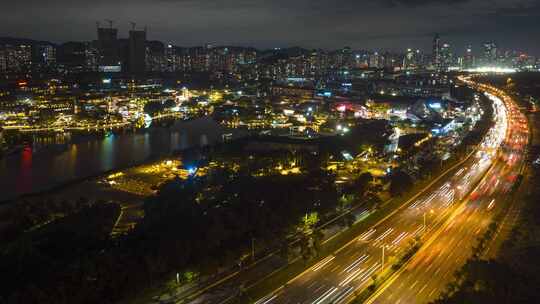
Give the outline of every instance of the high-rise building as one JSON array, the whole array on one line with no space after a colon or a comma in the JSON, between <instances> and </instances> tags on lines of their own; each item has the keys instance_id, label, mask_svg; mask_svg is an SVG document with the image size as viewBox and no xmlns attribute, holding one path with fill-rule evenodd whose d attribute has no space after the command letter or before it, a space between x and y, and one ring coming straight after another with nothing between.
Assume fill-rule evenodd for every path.
<instances>
[{"instance_id":1,"label":"high-rise building","mask_svg":"<svg viewBox=\"0 0 540 304\"><path fill-rule=\"evenodd\" d=\"M54 65L56 62L56 49L54 46L50 45L47 45L43 47L43 59L44 63L48 66Z\"/></svg>"},{"instance_id":2,"label":"high-rise building","mask_svg":"<svg viewBox=\"0 0 540 304\"><path fill-rule=\"evenodd\" d=\"M7 60L7 56L8 52L4 49L6 48L0 46L0 73L6 73L8 69Z\"/></svg>"},{"instance_id":3,"label":"high-rise building","mask_svg":"<svg viewBox=\"0 0 540 304\"><path fill-rule=\"evenodd\" d=\"M389 51L385 52L383 56L384 60L383 59L384 63L382 67L389 69L395 70L397 68L401 68L402 66L403 60L401 54L390 53Z\"/></svg>"},{"instance_id":4,"label":"high-rise building","mask_svg":"<svg viewBox=\"0 0 540 304\"><path fill-rule=\"evenodd\" d=\"M350 47L346 46L341 51L341 53L339 57L340 63L339 61L338 65L347 69L351 68L353 65L353 60L352 51Z\"/></svg>"},{"instance_id":5,"label":"high-rise building","mask_svg":"<svg viewBox=\"0 0 540 304\"><path fill-rule=\"evenodd\" d=\"M436 69L440 69L441 63L441 40L439 34L436 34L433 40L432 51L432 64Z\"/></svg>"},{"instance_id":6,"label":"high-rise building","mask_svg":"<svg viewBox=\"0 0 540 304\"><path fill-rule=\"evenodd\" d=\"M0 46L0 71L7 72L17 73L21 73L30 71L32 64L32 49L31 45L22 44L20 45L6 45Z\"/></svg>"},{"instance_id":7,"label":"high-rise building","mask_svg":"<svg viewBox=\"0 0 540 304\"><path fill-rule=\"evenodd\" d=\"M205 47L198 47L194 49L194 64L193 68L197 71L208 71L210 70L211 58L210 52L213 47L211 44L207 44L207 46Z\"/></svg>"},{"instance_id":8,"label":"high-rise building","mask_svg":"<svg viewBox=\"0 0 540 304\"><path fill-rule=\"evenodd\" d=\"M471 45L468 45L465 50L465 53L463 58L462 67L468 69L472 68L474 65L474 58Z\"/></svg>"},{"instance_id":9,"label":"high-rise building","mask_svg":"<svg viewBox=\"0 0 540 304\"><path fill-rule=\"evenodd\" d=\"M178 68L177 58L176 53L176 48L170 43L165 46L165 51L164 49L165 55L165 62L166 60L165 67L165 71L170 72L175 72Z\"/></svg>"},{"instance_id":10,"label":"high-rise building","mask_svg":"<svg viewBox=\"0 0 540 304\"><path fill-rule=\"evenodd\" d=\"M18 63L22 70L23 69L27 69L31 66L32 62L32 49L31 45L20 45L15 48L16 50L16 57L15 59Z\"/></svg>"},{"instance_id":11,"label":"high-rise building","mask_svg":"<svg viewBox=\"0 0 540 304\"><path fill-rule=\"evenodd\" d=\"M85 45L88 43L78 42L67 42L58 46L57 53L57 61L59 65L59 68L63 70L68 73L79 73L87 70L86 66L86 62ZM97 62L96 64L96 71L97 69ZM96 55L97 57L97 50Z\"/></svg>"},{"instance_id":12,"label":"high-rise building","mask_svg":"<svg viewBox=\"0 0 540 304\"><path fill-rule=\"evenodd\" d=\"M156 41L149 41L146 45L146 70L152 72L160 72L165 71L166 64L165 55L165 47L162 42Z\"/></svg>"},{"instance_id":13,"label":"high-rise building","mask_svg":"<svg viewBox=\"0 0 540 304\"><path fill-rule=\"evenodd\" d=\"M136 30L134 29L129 31L128 54L128 69L130 73L144 73L146 69L146 30Z\"/></svg>"},{"instance_id":14,"label":"high-rise building","mask_svg":"<svg viewBox=\"0 0 540 304\"><path fill-rule=\"evenodd\" d=\"M362 52L360 53L356 53L354 57L354 67L357 68L364 68L368 67L369 60L369 56L366 52Z\"/></svg>"},{"instance_id":15,"label":"high-rise building","mask_svg":"<svg viewBox=\"0 0 540 304\"><path fill-rule=\"evenodd\" d=\"M422 55L419 49L416 50L409 48L406 52L403 58L403 64L402 68L407 70L411 70L419 68L421 64L422 66L423 60Z\"/></svg>"},{"instance_id":16,"label":"high-rise building","mask_svg":"<svg viewBox=\"0 0 540 304\"><path fill-rule=\"evenodd\" d=\"M90 42L86 42L84 46L85 70L87 71L94 72L98 71L99 63L99 52L94 43Z\"/></svg>"},{"instance_id":17,"label":"high-rise building","mask_svg":"<svg viewBox=\"0 0 540 304\"><path fill-rule=\"evenodd\" d=\"M97 48L99 52L99 70L106 72L119 72L121 69L121 65L119 56L118 37L117 39L118 30L115 28L104 28L98 27L97 30L98 33Z\"/></svg>"},{"instance_id":18,"label":"high-rise building","mask_svg":"<svg viewBox=\"0 0 540 304\"><path fill-rule=\"evenodd\" d=\"M487 65L492 65L496 63L497 57L497 46L495 42L485 42L483 46L483 63Z\"/></svg>"},{"instance_id":19,"label":"high-rise building","mask_svg":"<svg viewBox=\"0 0 540 304\"><path fill-rule=\"evenodd\" d=\"M327 68L327 58L326 53L322 50L313 50L309 56L308 58L308 62L310 73L310 75L314 77L318 77L322 76Z\"/></svg>"},{"instance_id":20,"label":"high-rise building","mask_svg":"<svg viewBox=\"0 0 540 304\"><path fill-rule=\"evenodd\" d=\"M440 54L440 60L439 69L444 70L448 70L449 67L452 66L453 62L453 55L451 51L451 45L447 43L443 43L440 49L439 56Z\"/></svg>"},{"instance_id":21,"label":"high-rise building","mask_svg":"<svg viewBox=\"0 0 540 304\"><path fill-rule=\"evenodd\" d=\"M414 60L417 67L420 68L425 67L426 62L425 61L425 55L420 49L416 49L414 56Z\"/></svg>"},{"instance_id":22,"label":"high-rise building","mask_svg":"<svg viewBox=\"0 0 540 304\"><path fill-rule=\"evenodd\" d=\"M55 65L56 61L56 47L52 45L48 44L33 45L33 63L37 65L38 68L46 68Z\"/></svg>"},{"instance_id":23,"label":"high-rise building","mask_svg":"<svg viewBox=\"0 0 540 304\"><path fill-rule=\"evenodd\" d=\"M375 52L369 55L369 62L368 64L370 68L379 68L383 67L383 64L382 59L378 52Z\"/></svg>"}]
</instances>

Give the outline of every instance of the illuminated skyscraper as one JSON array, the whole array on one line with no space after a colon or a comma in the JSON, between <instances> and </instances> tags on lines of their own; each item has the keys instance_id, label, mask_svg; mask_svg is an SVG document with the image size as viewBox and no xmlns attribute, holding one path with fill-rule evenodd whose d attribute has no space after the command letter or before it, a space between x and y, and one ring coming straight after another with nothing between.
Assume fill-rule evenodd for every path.
<instances>
[{"instance_id":1,"label":"illuminated skyscraper","mask_svg":"<svg viewBox=\"0 0 540 304\"><path fill-rule=\"evenodd\" d=\"M415 57L414 50L413 50L410 48L408 48L403 59L403 69L414 69L415 67L415 60L414 62Z\"/></svg>"},{"instance_id":2,"label":"illuminated skyscraper","mask_svg":"<svg viewBox=\"0 0 540 304\"><path fill-rule=\"evenodd\" d=\"M174 46L170 43L165 46L164 52L165 60L165 71L168 72L172 72L176 71L177 67L176 60L176 50Z\"/></svg>"},{"instance_id":3,"label":"illuminated skyscraper","mask_svg":"<svg viewBox=\"0 0 540 304\"><path fill-rule=\"evenodd\" d=\"M53 45L45 44L37 44L33 46L33 54L34 60L33 58L33 63L38 65L40 67L48 67L53 66L56 62L56 49Z\"/></svg>"},{"instance_id":4,"label":"illuminated skyscraper","mask_svg":"<svg viewBox=\"0 0 540 304\"><path fill-rule=\"evenodd\" d=\"M448 70L448 69L453 63L453 55L451 51L451 45L447 43L443 43L440 49L439 55L440 57L439 61L440 59L439 69L444 70Z\"/></svg>"},{"instance_id":5,"label":"illuminated skyscraper","mask_svg":"<svg viewBox=\"0 0 540 304\"><path fill-rule=\"evenodd\" d=\"M18 45L6 45L0 46L0 72L14 72L16 73L27 72L30 70L32 63L32 49L31 45L22 44Z\"/></svg>"},{"instance_id":6,"label":"illuminated skyscraper","mask_svg":"<svg viewBox=\"0 0 540 304\"><path fill-rule=\"evenodd\" d=\"M382 63L382 59L378 52L375 52L369 55L369 63L368 63L370 68L380 68L383 66Z\"/></svg>"},{"instance_id":7,"label":"illuminated skyscraper","mask_svg":"<svg viewBox=\"0 0 540 304\"><path fill-rule=\"evenodd\" d=\"M492 65L496 63L497 57L497 45L493 42L487 42L482 46L484 47L483 54L483 63L487 65Z\"/></svg>"},{"instance_id":8,"label":"illuminated skyscraper","mask_svg":"<svg viewBox=\"0 0 540 304\"><path fill-rule=\"evenodd\" d=\"M415 50L408 48L403 59L403 68L406 69L416 69L420 67L423 63L423 58L422 53L417 49Z\"/></svg>"},{"instance_id":9,"label":"illuminated skyscraper","mask_svg":"<svg viewBox=\"0 0 540 304\"><path fill-rule=\"evenodd\" d=\"M474 65L474 58L471 45L468 45L465 50L465 53L463 59L463 66L461 67L468 69L473 67Z\"/></svg>"},{"instance_id":10,"label":"illuminated skyscraper","mask_svg":"<svg viewBox=\"0 0 540 304\"><path fill-rule=\"evenodd\" d=\"M90 71L94 72L98 70L99 62L99 52L97 48L95 47L95 43L91 42L86 42L84 45L84 66L86 71Z\"/></svg>"}]
</instances>

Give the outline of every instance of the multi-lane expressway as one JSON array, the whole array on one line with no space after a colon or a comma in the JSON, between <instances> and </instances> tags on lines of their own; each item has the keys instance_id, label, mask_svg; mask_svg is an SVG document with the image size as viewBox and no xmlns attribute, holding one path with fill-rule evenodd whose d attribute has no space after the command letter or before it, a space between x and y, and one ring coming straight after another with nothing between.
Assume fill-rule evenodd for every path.
<instances>
[{"instance_id":1,"label":"multi-lane expressway","mask_svg":"<svg viewBox=\"0 0 540 304\"><path fill-rule=\"evenodd\" d=\"M519 172L523 149L527 142L527 127L523 116L517 109L510 98L499 91L483 86L477 88L502 97L487 95L493 102L495 123L483 140L476 153L465 161L445 178L434 184L404 207L306 271L276 290L255 302L259 304L282 303L346 303L352 300L356 294L372 283L373 277L390 265L394 257L407 248L410 241L418 236L426 242L407 265L390 278L368 301L376 303L426 303L437 296L447 283L451 281L453 272L460 267L470 255L476 239L486 228L494 214L502 210L505 196Z\"/></svg>"},{"instance_id":2,"label":"multi-lane expressway","mask_svg":"<svg viewBox=\"0 0 540 304\"><path fill-rule=\"evenodd\" d=\"M499 158L480 184L455 213L441 228L412 259L408 265L385 284L366 303L427 303L435 299L452 279L455 271L470 257L472 248L476 243L477 238L486 230L494 215L505 210L512 202L507 195L520 172L524 148L528 139L528 131L525 118L517 109L511 99L501 92L496 92L490 88L491 93L497 93L506 105L508 116L508 128L502 149L499 150ZM492 95L491 99L500 99Z\"/></svg>"}]
</instances>

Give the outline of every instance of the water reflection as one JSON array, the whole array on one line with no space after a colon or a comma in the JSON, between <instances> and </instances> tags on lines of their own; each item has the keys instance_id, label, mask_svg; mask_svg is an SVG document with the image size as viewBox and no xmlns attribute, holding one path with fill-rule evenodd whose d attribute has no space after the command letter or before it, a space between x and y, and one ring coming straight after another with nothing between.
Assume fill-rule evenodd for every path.
<instances>
[{"instance_id":1,"label":"water reflection","mask_svg":"<svg viewBox=\"0 0 540 304\"><path fill-rule=\"evenodd\" d=\"M32 161L33 157L31 148L26 148L21 152L20 161L20 167L19 169L20 173L15 180L17 181L16 186L16 191L21 191L25 192L30 190L32 186Z\"/></svg>"},{"instance_id":2,"label":"water reflection","mask_svg":"<svg viewBox=\"0 0 540 304\"><path fill-rule=\"evenodd\" d=\"M92 136L81 137L68 135L56 135L48 137L36 138L31 148L19 153L0 159L0 200L10 199L22 194L44 190L71 180L96 175L105 171L140 163L150 158L169 155L175 151L183 150L190 147L212 144L220 141L222 134L229 132L210 119L205 118L184 122L177 122L169 128L153 127L137 133L127 132L106 137ZM242 136L238 132L234 136Z\"/></svg>"}]
</instances>

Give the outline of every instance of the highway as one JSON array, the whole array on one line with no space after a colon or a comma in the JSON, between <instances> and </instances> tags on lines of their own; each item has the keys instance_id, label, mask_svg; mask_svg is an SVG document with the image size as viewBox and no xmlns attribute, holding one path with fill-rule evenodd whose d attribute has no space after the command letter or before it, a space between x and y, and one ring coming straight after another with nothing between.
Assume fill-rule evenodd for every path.
<instances>
[{"instance_id":1,"label":"highway","mask_svg":"<svg viewBox=\"0 0 540 304\"><path fill-rule=\"evenodd\" d=\"M372 276L380 273L384 267L390 267L396 255L404 250L415 237L422 237L426 242L405 269L394 276L368 301L379 303L420 303L436 297L439 292L452 278L453 271L463 264L471 251L461 247L472 247L476 238L488 226L491 215L501 208L496 197L508 192L518 169L520 154L526 142L526 124L520 120L520 115L510 101L490 96L493 101L495 123L481 143L476 153L446 178L433 185L405 207L374 227L360 235L354 240L278 289L257 301L256 304L283 303L346 303L353 299L354 295L372 283Z\"/></svg>"},{"instance_id":2,"label":"highway","mask_svg":"<svg viewBox=\"0 0 540 304\"><path fill-rule=\"evenodd\" d=\"M492 101L503 100L507 108L508 122L508 129L498 158L493 167L478 186L465 201L465 202L439 230L435 235L431 237L405 268L401 270L377 291L366 303L428 303L437 298L447 285L453 280L455 271L459 269L472 254L472 249L477 242L477 238L482 235L495 215L500 212L506 212L508 194L520 171L525 148L528 138L528 131L524 115L517 110L516 106L509 97L500 92L484 87L483 89L496 94L502 99L489 94Z\"/></svg>"}]
</instances>

